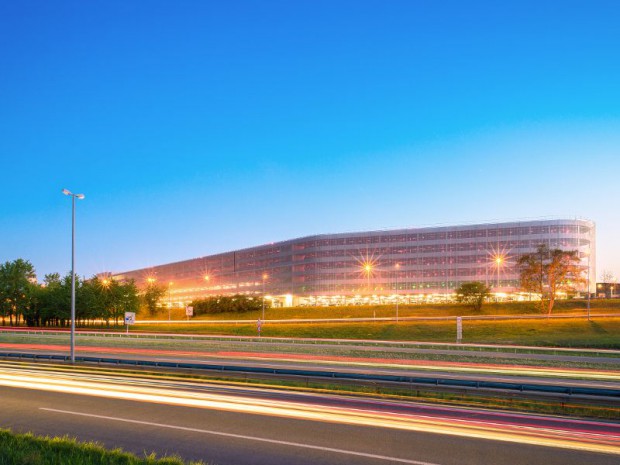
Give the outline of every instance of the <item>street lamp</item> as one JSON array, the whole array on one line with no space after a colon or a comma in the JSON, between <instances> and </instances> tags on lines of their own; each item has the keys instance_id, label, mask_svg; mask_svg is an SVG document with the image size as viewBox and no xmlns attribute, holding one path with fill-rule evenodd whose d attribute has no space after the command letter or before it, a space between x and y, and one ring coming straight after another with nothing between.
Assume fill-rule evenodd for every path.
<instances>
[{"instance_id":1,"label":"street lamp","mask_svg":"<svg viewBox=\"0 0 620 465\"><path fill-rule=\"evenodd\" d=\"M500 286L500 269L502 265L504 259L503 258L501 255L497 255L499 256L496 256L494 261L495 261L497 269L497 282L496 286L498 290Z\"/></svg>"},{"instance_id":2,"label":"street lamp","mask_svg":"<svg viewBox=\"0 0 620 465\"><path fill-rule=\"evenodd\" d=\"M75 304L75 199L83 199L86 197L82 194L74 194L67 189L63 189L62 193L72 198L72 241L71 264L71 320L70 343L70 353L71 363L75 364L75 321L76 317Z\"/></svg>"},{"instance_id":3,"label":"street lamp","mask_svg":"<svg viewBox=\"0 0 620 465\"><path fill-rule=\"evenodd\" d=\"M367 284L369 303L371 302L371 294L370 279L373 268L372 262L368 261L367 262L363 264L363 269L366 274L367 280ZM374 306L373 307L373 319L376 319L376 310Z\"/></svg>"},{"instance_id":4,"label":"street lamp","mask_svg":"<svg viewBox=\"0 0 620 465\"><path fill-rule=\"evenodd\" d=\"M265 283L268 278L268 274L264 273L262 276L262 319L264 322L265 318Z\"/></svg>"},{"instance_id":5,"label":"street lamp","mask_svg":"<svg viewBox=\"0 0 620 465\"><path fill-rule=\"evenodd\" d=\"M168 319L170 322L171 318L171 287L173 284L173 282L171 280L168 284L168 295L169 299L168 306Z\"/></svg>"},{"instance_id":6,"label":"street lamp","mask_svg":"<svg viewBox=\"0 0 620 465\"><path fill-rule=\"evenodd\" d=\"M396 263L395 266L396 289L396 322L400 321L399 320L399 294L398 279L398 275L400 267L400 263Z\"/></svg>"},{"instance_id":7,"label":"street lamp","mask_svg":"<svg viewBox=\"0 0 620 465\"><path fill-rule=\"evenodd\" d=\"M203 276L204 282L205 280L205 285L204 289L206 294L209 295L210 295L210 290L208 286L210 279L210 275L206 274Z\"/></svg>"},{"instance_id":8,"label":"street lamp","mask_svg":"<svg viewBox=\"0 0 620 465\"><path fill-rule=\"evenodd\" d=\"M589 244L589 248L587 256L588 257L587 266L587 318L589 322L590 320L590 288L590 262L591 248L591 244Z\"/></svg>"}]
</instances>

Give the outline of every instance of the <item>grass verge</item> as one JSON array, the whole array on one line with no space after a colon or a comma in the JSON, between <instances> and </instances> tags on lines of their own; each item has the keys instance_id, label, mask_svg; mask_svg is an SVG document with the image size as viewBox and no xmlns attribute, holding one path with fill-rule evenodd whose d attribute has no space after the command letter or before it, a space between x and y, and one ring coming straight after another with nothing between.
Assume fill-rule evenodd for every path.
<instances>
[{"instance_id":1,"label":"grass verge","mask_svg":"<svg viewBox=\"0 0 620 465\"><path fill-rule=\"evenodd\" d=\"M24 434L17 434L5 429L0 429L0 465L187 465L184 461L176 457L170 457L158 458L153 454L141 458L118 449L108 450L96 443L90 442L82 442L66 437L46 437L36 436L30 433ZM202 465L202 462L191 462L192 465Z\"/></svg>"},{"instance_id":2,"label":"grass verge","mask_svg":"<svg viewBox=\"0 0 620 465\"><path fill-rule=\"evenodd\" d=\"M478 344L505 344L558 347L597 348L620 349L620 318L599 318L589 321L584 318L566 318L568 319L463 321L463 343ZM389 341L454 342L456 337L456 324L452 321L420 321L416 322L367 322L327 324L291 324L281 325L264 323L260 334L264 337L322 338L333 339L365 339ZM154 325L139 324L132 327L133 331L248 336L256 336L256 328L253 324L197 324L184 326L160 324Z\"/></svg>"},{"instance_id":3,"label":"grass verge","mask_svg":"<svg viewBox=\"0 0 620 465\"><path fill-rule=\"evenodd\" d=\"M454 303L436 304L408 304L399 306L399 316L404 317L435 317L501 315L540 315L541 311L537 302L491 302L485 304L480 311L474 311L470 305ZM395 305L384 305L342 306L320 307L299 307L271 308L266 311L267 319L312 319L335 318L354 318L389 317L395 317ZM553 314L580 314L585 315L587 311L585 300L560 300L555 303ZM214 320L229 320L246 319L256 321L261 315L260 311L241 313L220 313L209 315L202 315L193 319ZM620 299L601 299L591 301L591 312L596 313L620 313ZM168 310L164 309L155 315L138 315L142 319L151 319L168 320ZM178 320L186 320L185 309L172 309L172 318Z\"/></svg>"}]
</instances>

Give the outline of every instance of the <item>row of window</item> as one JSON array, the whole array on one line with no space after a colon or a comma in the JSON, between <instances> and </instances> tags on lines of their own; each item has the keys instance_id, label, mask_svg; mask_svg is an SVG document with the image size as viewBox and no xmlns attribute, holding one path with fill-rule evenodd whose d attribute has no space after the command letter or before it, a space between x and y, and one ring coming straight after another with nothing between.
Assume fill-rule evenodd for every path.
<instances>
[{"instance_id":1,"label":"row of window","mask_svg":"<svg viewBox=\"0 0 620 465\"><path fill-rule=\"evenodd\" d=\"M403 272L407 267L421 266L440 266L442 267L454 265L475 263L482 266L495 268L496 264L492 257L485 255L465 255L463 256L431 257L412 258L393 260L376 260L372 267L372 273L396 273L395 265L399 265L399 273ZM310 272L318 270L341 269L349 269L358 272L363 271L363 265L356 260L327 261L301 264L296 264L292 266L293 273L299 273ZM508 256L504 260L502 267L515 265L517 261L516 257Z\"/></svg>"},{"instance_id":2,"label":"row of window","mask_svg":"<svg viewBox=\"0 0 620 465\"><path fill-rule=\"evenodd\" d=\"M374 247L367 250L349 249L316 250L302 254L298 253L293 255L293 262L305 261L318 258L335 257L352 257L356 259L363 259L368 253L375 256L398 255L432 254L476 251L490 254L498 250L514 251L516 253L518 249L534 250L542 242L552 248L576 248L580 246L587 245L587 241L580 241L574 238L564 238L539 241L520 240L493 242L475 242L438 244L418 246Z\"/></svg>"},{"instance_id":3,"label":"row of window","mask_svg":"<svg viewBox=\"0 0 620 465\"><path fill-rule=\"evenodd\" d=\"M532 235L564 235L587 234L590 230L588 226L568 225L550 225L546 226L532 226L463 230L455 230L401 234L371 235L365 235L323 239L319 238L300 243L293 244L293 250L303 250L307 248L348 245L360 245L397 242L407 242L430 241L457 239L509 237Z\"/></svg>"},{"instance_id":4,"label":"row of window","mask_svg":"<svg viewBox=\"0 0 620 465\"><path fill-rule=\"evenodd\" d=\"M484 268L457 268L459 269L431 270L419 270L415 271L411 270L394 275L384 276L371 276L370 279L362 275L358 272L337 272L297 275L292 277L293 283L325 281L356 281L362 283L379 282L393 282L410 279L417 279L443 277L459 277L476 278L476 280L484 280L488 279L493 280L497 273L492 270ZM518 273L509 271L500 271L500 275L504 277L509 276L511 277L518 276Z\"/></svg>"},{"instance_id":5,"label":"row of window","mask_svg":"<svg viewBox=\"0 0 620 465\"><path fill-rule=\"evenodd\" d=\"M409 291L428 292L446 292L458 288L464 281L431 281L427 282L407 282L400 284L397 289L395 286L372 286L370 290L366 287L361 287L356 285L346 284L333 285L329 284L307 284L300 286L294 286L292 294L313 294L317 295L326 294L341 294L345 295L364 294L375 292L385 294L386 292L391 293L405 293ZM491 287L505 289L509 288L516 289L519 287L519 281L514 279L504 279L497 282L490 283Z\"/></svg>"},{"instance_id":6,"label":"row of window","mask_svg":"<svg viewBox=\"0 0 620 465\"><path fill-rule=\"evenodd\" d=\"M237 258L239 260L250 259L283 253L287 253L291 251L290 245L279 245L274 247L259 247L247 250L236 252Z\"/></svg>"}]
</instances>

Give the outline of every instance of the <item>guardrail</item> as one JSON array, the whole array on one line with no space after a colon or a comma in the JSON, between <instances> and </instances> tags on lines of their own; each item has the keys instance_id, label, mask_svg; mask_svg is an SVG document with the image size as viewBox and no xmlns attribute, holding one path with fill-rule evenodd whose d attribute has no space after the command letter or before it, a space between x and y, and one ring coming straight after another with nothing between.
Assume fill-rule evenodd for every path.
<instances>
[{"instance_id":1,"label":"guardrail","mask_svg":"<svg viewBox=\"0 0 620 465\"><path fill-rule=\"evenodd\" d=\"M419 385L474 389L488 389L523 392L587 396L620 399L620 389L590 388L586 387L521 383L464 379L422 377L400 376L314 370L307 370L212 364L125 359L100 357L79 356L74 358L78 362L104 364L111 364L121 366L152 367L227 372L290 376L340 380L385 382L412 385ZM0 358L52 361L69 361L71 357L64 355L0 352Z\"/></svg>"}]
</instances>

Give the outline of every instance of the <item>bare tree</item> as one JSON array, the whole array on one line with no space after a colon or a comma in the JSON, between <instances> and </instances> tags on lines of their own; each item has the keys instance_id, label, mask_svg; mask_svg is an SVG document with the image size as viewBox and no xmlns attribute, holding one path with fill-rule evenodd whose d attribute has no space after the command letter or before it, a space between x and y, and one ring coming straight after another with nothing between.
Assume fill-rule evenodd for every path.
<instances>
[{"instance_id":1,"label":"bare tree","mask_svg":"<svg viewBox=\"0 0 620 465\"><path fill-rule=\"evenodd\" d=\"M612 271L608 270L603 270L603 271L600 278L602 283L610 283L615 281L615 276Z\"/></svg>"}]
</instances>

